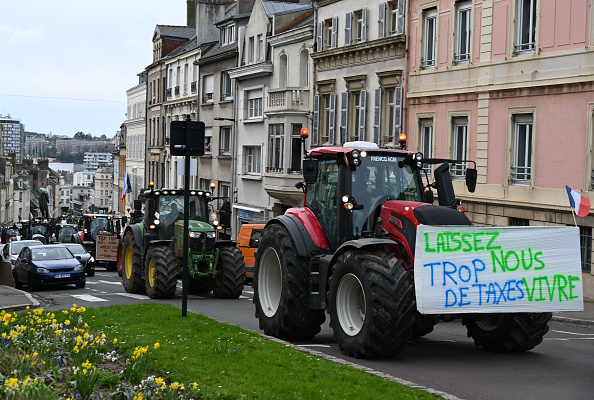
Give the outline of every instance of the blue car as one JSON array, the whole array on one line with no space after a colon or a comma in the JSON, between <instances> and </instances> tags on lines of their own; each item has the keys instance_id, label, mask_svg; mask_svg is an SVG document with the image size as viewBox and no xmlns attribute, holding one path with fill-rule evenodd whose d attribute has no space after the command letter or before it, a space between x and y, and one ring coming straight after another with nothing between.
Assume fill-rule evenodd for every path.
<instances>
[{"instance_id":1,"label":"blue car","mask_svg":"<svg viewBox=\"0 0 594 400\"><path fill-rule=\"evenodd\" d=\"M56 285L75 284L77 288L84 288L86 283L84 267L80 262L65 246L59 245L35 245L23 247L15 263L14 274L15 284L17 288L22 288L23 285L27 285L30 291L36 290L43 286Z\"/></svg>"}]
</instances>

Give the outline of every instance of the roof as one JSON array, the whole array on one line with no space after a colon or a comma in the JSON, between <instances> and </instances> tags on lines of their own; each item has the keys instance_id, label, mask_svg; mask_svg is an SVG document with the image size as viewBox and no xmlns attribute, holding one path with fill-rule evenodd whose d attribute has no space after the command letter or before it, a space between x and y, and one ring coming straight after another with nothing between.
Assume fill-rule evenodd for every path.
<instances>
[{"instance_id":1,"label":"roof","mask_svg":"<svg viewBox=\"0 0 594 400\"><path fill-rule=\"evenodd\" d=\"M224 54L229 53L229 55L235 55L238 50L237 42L232 43L221 47L220 43L216 42L210 47L202 52L201 57L197 62L202 65L207 62L211 59L217 59L217 56L220 56Z\"/></svg>"},{"instance_id":2,"label":"roof","mask_svg":"<svg viewBox=\"0 0 594 400\"><path fill-rule=\"evenodd\" d=\"M196 27L181 26L161 25L156 25L155 30L153 36L153 41L158 37L178 38L188 40L196 35Z\"/></svg>"},{"instance_id":3,"label":"roof","mask_svg":"<svg viewBox=\"0 0 594 400\"><path fill-rule=\"evenodd\" d=\"M198 48L197 37L195 34L190 40L179 47L177 48L166 56L166 58L172 58L179 55L195 50Z\"/></svg>"},{"instance_id":4,"label":"roof","mask_svg":"<svg viewBox=\"0 0 594 400\"><path fill-rule=\"evenodd\" d=\"M272 1L261 1L266 11L269 16L282 14L305 10L313 8L311 4L297 3L292 3Z\"/></svg>"}]
</instances>

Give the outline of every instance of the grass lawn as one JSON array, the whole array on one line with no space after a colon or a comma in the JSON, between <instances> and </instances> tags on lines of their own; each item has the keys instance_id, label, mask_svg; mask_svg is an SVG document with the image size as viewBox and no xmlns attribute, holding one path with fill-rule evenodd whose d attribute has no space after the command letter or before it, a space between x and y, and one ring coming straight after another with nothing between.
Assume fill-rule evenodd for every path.
<instances>
[{"instance_id":1,"label":"grass lawn","mask_svg":"<svg viewBox=\"0 0 594 400\"><path fill-rule=\"evenodd\" d=\"M182 318L180 308L154 302L134 305L90 308L81 313L82 320L88 324L88 331L94 331L96 337L105 335L105 346L124 356L112 367L101 361L86 363L96 365L95 369L111 369L111 375L102 378L103 388L107 382L113 390L118 383L113 377L115 372L126 365L122 360L150 360L144 376L154 375L164 379L166 383L178 382L194 388L193 398L211 399L437 399L433 394L383 379L347 365L338 364L279 343L262 338L260 334L243 330L239 327L220 323L202 315L189 313L187 317ZM5 385L10 375L2 371L2 353L9 351L0 346L0 386L4 373ZM51 398L66 399L68 395L74 399L76 391L69 389L66 395L64 391ZM66 381L84 377L79 369L78 375L72 372L61 380ZM104 396L109 390L102 390L103 398L127 398ZM10 399L32 398L15 396ZM51 353L46 363L52 363ZM56 312L59 326L61 316ZM11 355L13 362L18 358ZM145 354L139 354L143 347ZM19 379L25 379L23 374Z\"/></svg>"}]
</instances>

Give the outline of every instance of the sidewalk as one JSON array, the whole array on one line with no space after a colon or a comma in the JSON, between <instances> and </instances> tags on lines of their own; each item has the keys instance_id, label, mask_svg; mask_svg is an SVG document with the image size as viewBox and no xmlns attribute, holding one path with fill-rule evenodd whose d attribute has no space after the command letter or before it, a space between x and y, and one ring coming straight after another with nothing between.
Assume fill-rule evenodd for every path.
<instances>
[{"instance_id":1,"label":"sidewalk","mask_svg":"<svg viewBox=\"0 0 594 400\"><path fill-rule=\"evenodd\" d=\"M575 324L583 326L594 327L594 275L588 274L583 274L584 298L584 310L575 312L557 312L553 313L553 321ZM7 285L0 285L0 310L4 310L8 312L23 310L28 306L32 308L39 307L40 303L34 296L27 292Z\"/></svg>"}]
</instances>

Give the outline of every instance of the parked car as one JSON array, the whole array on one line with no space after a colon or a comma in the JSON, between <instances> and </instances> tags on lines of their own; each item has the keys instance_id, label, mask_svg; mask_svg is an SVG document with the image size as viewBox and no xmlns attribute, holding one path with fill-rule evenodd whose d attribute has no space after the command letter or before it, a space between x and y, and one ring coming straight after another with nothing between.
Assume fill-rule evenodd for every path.
<instances>
[{"instance_id":1,"label":"parked car","mask_svg":"<svg viewBox=\"0 0 594 400\"><path fill-rule=\"evenodd\" d=\"M259 241L263 230L266 224L243 224L240 229L238 240L238 246L242 253L246 269L246 280L249 281L253 280L253 270L255 263L255 253L258 247Z\"/></svg>"},{"instance_id":2,"label":"parked car","mask_svg":"<svg viewBox=\"0 0 594 400\"><path fill-rule=\"evenodd\" d=\"M27 246L36 245L42 245L43 243L38 240L14 240L6 243L6 244L2 250L2 262L11 262L11 268L14 270L15 263L18 256L23 247Z\"/></svg>"},{"instance_id":3,"label":"parked car","mask_svg":"<svg viewBox=\"0 0 594 400\"><path fill-rule=\"evenodd\" d=\"M77 288L84 288L86 281L84 267L76 257L63 245L30 245L22 248L15 263L14 273L15 287L20 288L27 284L29 291L34 291L43 286L52 285L56 285L75 284Z\"/></svg>"},{"instance_id":4,"label":"parked car","mask_svg":"<svg viewBox=\"0 0 594 400\"><path fill-rule=\"evenodd\" d=\"M61 245L65 247L72 252L75 257L79 259L80 263L84 266L85 272L88 277L94 276L95 272L95 261L94 257L90 254L82 244L72 243L62 243Z\"/></svg>"}]
</instances>

